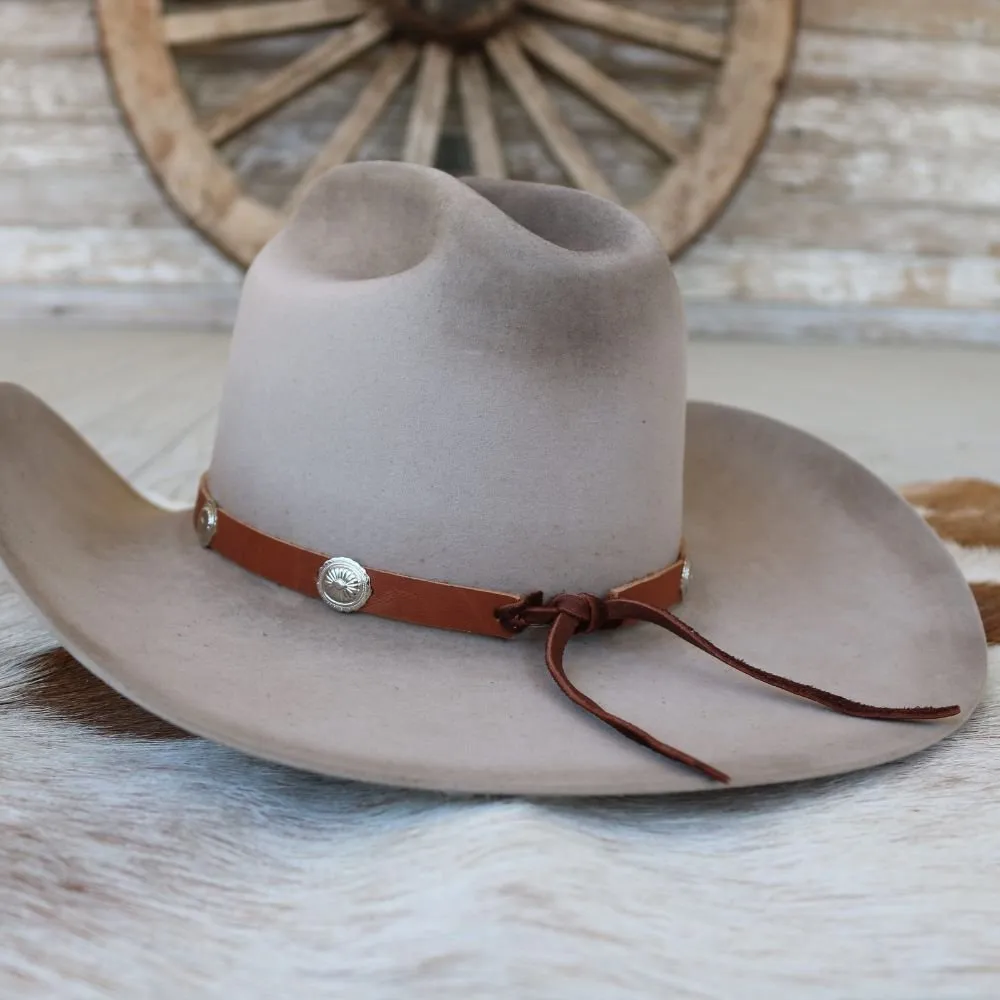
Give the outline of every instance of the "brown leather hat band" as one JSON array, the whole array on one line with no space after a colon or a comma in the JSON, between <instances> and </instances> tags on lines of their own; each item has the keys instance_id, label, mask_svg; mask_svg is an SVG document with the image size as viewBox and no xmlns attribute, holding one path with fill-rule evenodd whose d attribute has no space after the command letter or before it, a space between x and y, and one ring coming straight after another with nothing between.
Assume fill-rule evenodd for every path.
<instances>
[{"instance_id":1,"label":"brown leather hat band","mask_svg":"<svg viewBox=\"0 0 1000 1000\"><path fill-rule=\"evenodd\" d=\"M311 597L331 598L322 589L326 581L340 587L338 562L349 563L341 590L350 601L357 578L350 575L355 568L365 581L357 607L342 608L432 627L507 638L531 626L547 627L546 665L557 686L572 702L634 742L720 782L730 781L726 773L664 742L634 724L607 711L573 684L564 668L564 650L574 636L640 621L658 625L722 663L766 684L844 715L884 721L931 721L959 714L959 705L893 708L872 706L755 667L721 649L666 609L681 601L686 562L683 556L664 570L611 591L605 599L587 594L560 594L546 601L541 593L522 595L464 587L363 568L350 560L336 560L263 533L224 512L211 497L203 477L194 521L202 544L258 576ZM327 581L325 566L334 575Z\"/></svg>"},{"instance_id":2,"label":"brown leather hat band","mask_svg":"<svg viewBox=\"0 0 1000 1000\"><path fill-rule=\"evenodd\" d=\"M365 613L424 626L510 639L517 632L498 620L497 610L525 601L529 595L488 590L417 578L365 567L372 593L356 613ZM209 492L207 478L202 477L195 516L203 544L251 573L313 598L321 598L318 581L321 569L331 557L264 533L232 516L219 506ZM683 554L669 567L610 591L609 597L633 599L661 607L669 607L681 602L685 560ZM206 508L211 511L212 529L203 532L199 522Z\"/></svg>"}]
</instances>

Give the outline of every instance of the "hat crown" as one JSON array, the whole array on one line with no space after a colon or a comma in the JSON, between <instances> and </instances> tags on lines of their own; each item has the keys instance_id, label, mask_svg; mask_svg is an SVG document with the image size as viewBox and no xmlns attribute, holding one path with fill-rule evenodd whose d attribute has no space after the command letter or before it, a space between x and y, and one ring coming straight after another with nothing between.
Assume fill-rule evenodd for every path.
<instances>
[{"instance_id":1,"label":"hat crown","mask_svg":"<svg viewBox=\"0 0 1000 1000\"><path fill-rule=\"evenodd\" d=\"M685 334L679 296L665 253L656 238L636 217L610 202L570 189L505 181L460 181L435 170L400 164L366 163L337 168L318 181L284 230L264 248L248 272L238 313L210 474L212 492L225 510L265 532L330 555L346 555L369 567L467 585L515 591L605 591L674 561L680 544L685 400Z\"/></svg>"}]
</instances>

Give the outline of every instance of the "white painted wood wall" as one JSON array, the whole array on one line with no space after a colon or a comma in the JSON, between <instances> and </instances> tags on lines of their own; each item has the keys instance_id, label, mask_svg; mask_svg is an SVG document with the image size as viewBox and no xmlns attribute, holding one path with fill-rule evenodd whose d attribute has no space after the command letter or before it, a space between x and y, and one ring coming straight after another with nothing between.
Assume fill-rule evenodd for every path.
<instances>
[{"instance_id":1,"label":"white painted wood wall","mask_svg":"<svg viewBox=\"0 0 1000 1000\"><path fill-rule=\"evenodd\" d=\"M1000 344L1000 2L989 0L804 0L794 70L763 152L731 206L680 262L679 272L695 334L778 338L978 341ZM89 0L0 0L0 326L227 328L232 316L241 274L171 209L151 179L116 110L99 56ZM276 126L321 141L330 127L323 118L310 122L308 101ZM208 102L230 100L246 77L216 71ZM698 114L683 94L663 112L682 121ZM258 169L261 186L292 166L278 158ZM522 153L523 173L548 179L551 167ZM591 138L597 158L615 158L616 150L597 130ZM265 50L262 61L287 59L289 41ZM252 137L232 154L253 167ZM595 129L593 112L580 107L574 125ZM652 85L648 72L636 82L646 93ZM352 85L347 78L336 85L347 94Z\"/></svg>"}]
</instances>

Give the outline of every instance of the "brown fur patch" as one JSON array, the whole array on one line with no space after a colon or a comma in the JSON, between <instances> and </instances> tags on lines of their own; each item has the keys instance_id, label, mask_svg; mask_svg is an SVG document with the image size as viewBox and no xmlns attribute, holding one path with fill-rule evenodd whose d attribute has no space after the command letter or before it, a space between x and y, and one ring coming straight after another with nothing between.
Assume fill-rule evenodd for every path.
<instances>
[{"instance_id":1,"label":"brown fur patch","mask_svg":"<svg viewBox=\"0 0 1000 1000\"><path fill-rule=\"evenodd\" d=\"M1000 485L981 479L961 478L942 482L914 484L903 489L903 495L911 503L936 513L953 513L965 510L1000 511Z\"/></svg>"},{"instance_id":2,"label":"brown fur patch","mask_svg":"<svg viewBox=\"0 0 1000 1000\"><path fill-rule=\"evenodd\" d=\"M905 488L902 494L909 502L922 509L927 522L941 538L969 548L979 547L1000 548L1000 485L982 479L964 478L935 483L918 484ZM1000 644L1000 582L979 582L970 585L978 605L989 644Z\"/></svg>"},{"instance_id":3,"label":"brown fur patch","mask_svg":"<svg viewBox=\"0 0 1000 1000\"><path fill-rule=\"evenodd\" d=\"M924 510L927 521L941 538L966 547L1000 547L1000 486L984 480L972 479L957 479L938 483L915 485L904 490L903 495L908 501Z\"/></svg>"},{"instance_id":4,"label":"brown fur patch","mask_svg":"<svg viewBox=\"0 0 1000 1000\"><path fill-rule=\"evenodd\" d=\"M991 514L967 512L949 514L926 514L926 521L942 539L954 542L964 547L984 547L1000 548L1000 511Z\"/></svg>"},{"instance_id":5,"label":"brown fur patch","mask_svg":"<svg viewBox=\"0 0 1000 1000\"><path fill-rule=\"evenodd\" d=\"M1000 583L973 583L971 587L982 616L988 643L992 645L1000 643Z\"/></svg>"},{"instance_id":6,"label":"brown fur patch","mask_svg":"<svg viewBox=\"0 0 1000 1000\"><path fill-rule=\"evenodd\" d=\"M88 671L64 649L56 648L34 656L26 664L31 679L18 694L18 704L97 730L108 735L154 739L178 739L193 738L190 734L158 718L117 693Z\"/></svg>"}]
</instances>

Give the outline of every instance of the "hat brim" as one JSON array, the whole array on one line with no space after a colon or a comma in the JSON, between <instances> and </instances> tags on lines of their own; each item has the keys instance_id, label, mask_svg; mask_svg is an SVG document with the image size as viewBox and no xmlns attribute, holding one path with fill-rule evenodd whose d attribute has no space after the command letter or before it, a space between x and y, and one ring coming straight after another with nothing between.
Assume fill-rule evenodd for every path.
<instances>
[{"instance_id":1,"label":"hat brim","mask_svg":"<svg viewBox=\"0 0 1000 1000\"><path fill-rule=\"evenodd\" d=\"M0 554L17 586L72 654L103 681L148 710L189 731L264 758L317 772L378 783L461 792L572 795L689 792L719 786L630 743L567 702L546 674L541 638L532 633L507 641L443 632L360 615L337 615L322 604L254 577L197 544L188 513L162 510L132 490L60 417L24 389L0 385ZM572 641L566 666L578 685L612 711L731 774L733 787L820 777L875 765L921 750L958 729L979 701L987 675L984 630L968 586L942 544L901 498L845 454L801 431L753 413L696 402L688 408L684 531L694 576L679 615L722 647L756 665L868 703L897 706L959 703L961 716L933 723L876 722L844 717L753 681L715 662L660 629L644 625Z\"/></svg>"}]
</instances>

